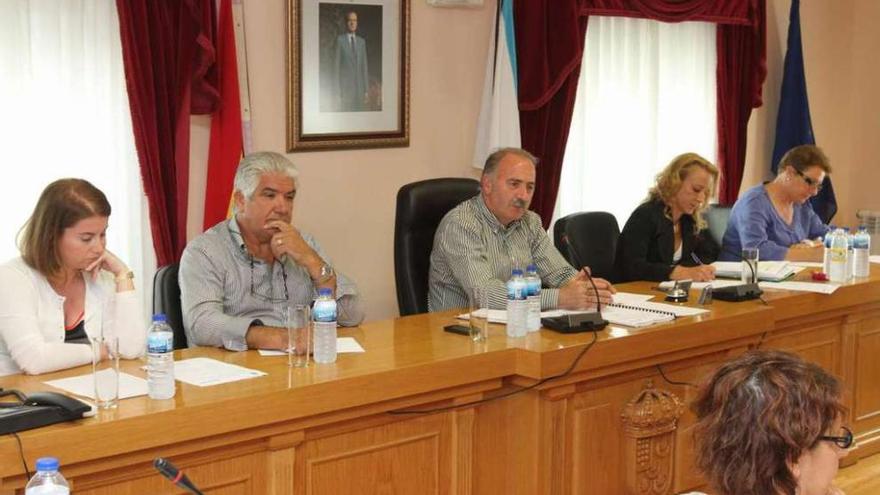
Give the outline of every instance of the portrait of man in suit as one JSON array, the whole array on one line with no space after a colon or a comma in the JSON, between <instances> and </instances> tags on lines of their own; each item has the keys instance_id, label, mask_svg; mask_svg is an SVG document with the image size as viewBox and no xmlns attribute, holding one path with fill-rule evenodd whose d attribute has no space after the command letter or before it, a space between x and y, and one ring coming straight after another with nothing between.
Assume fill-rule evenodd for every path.
<instances>
[{"instance_id":1,"label":"portrait of man in suit","mask_svg":"<svg viewBox=\"0 0 880 495\"><path fill-rule=\"evenodd\" d=\"M357 34L358 24L358 16L356 12L350 10L346 15L346 31L336 38L334 58L334 71L336 78L338 105L339 111L361 111L366 110L369 97L369 82L367 53L365 40Z\"/></svg>"},{"instance_id":2,"label":"portrait of man in suit","mask_svg":"<svg viewBox=\"0 0 880 495\"><path fill-rule=\"evenodd\" d=\"M321 112L365 112L382 110L383 24L383 5L345 4L321 1L319 19L320 108Z\"/></svg>"}]
</instances>

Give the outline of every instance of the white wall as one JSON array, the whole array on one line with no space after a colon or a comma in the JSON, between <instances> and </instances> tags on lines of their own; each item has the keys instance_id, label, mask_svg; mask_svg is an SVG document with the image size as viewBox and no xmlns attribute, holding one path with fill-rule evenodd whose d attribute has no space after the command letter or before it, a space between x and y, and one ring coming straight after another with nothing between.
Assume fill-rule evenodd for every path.
<instances>
[{"instance_id":1,"label":"white wall","mask_svg":"<svg viewBox=\"0 0 880 495\"><path fill-rule=\"evenodd\" d=\"M490 31L494 21L495 1L487 0L481 8L451 9L429 7L424 0L411 0L411 145L406 148L298 153L288 155L301 170L301 187L296 199L294 223L315 235L332 258L336 267L357 281L367 304L367 320L383 319L398 315L393 270L393 233L396 193L403 184L427 178L449 176L477 176L470 167ZM286 0L244 1L244 10L254 149L285 152L286 138L285 91ZM192 237L200 233L203 211L209 119L199 116L193 119L188 235Z\"/></svg>"}]
</instances>

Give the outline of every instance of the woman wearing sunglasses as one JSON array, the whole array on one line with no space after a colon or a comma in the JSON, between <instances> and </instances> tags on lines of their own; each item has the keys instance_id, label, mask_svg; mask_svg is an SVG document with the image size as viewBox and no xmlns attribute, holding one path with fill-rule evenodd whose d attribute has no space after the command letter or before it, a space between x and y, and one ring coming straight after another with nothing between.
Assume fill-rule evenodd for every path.
<instances>
[{"instance_id":1,"label":"woman wearing sunglasses","mask_svg":"<svg viewBox=\"0 0 880 495\"><path fill-rule=\"evenodd\" d=\"M781 159L778 168L778 174L774 180L754 187L745 192L734 204L723 240L721 259L727 261L739 261L742 248L759 248L759 260L821 261L823 254L822 238L828 229L808 203L809 199L819 193L825 178L831 171L829 161L820 148L812 145L803 145L791 149Z\"/></svg>"},{"instance_id":2,"label":"woman wearing sunglasses","mask_svg":"<svg viewBox=\"0 0 880 495\"><path fill-rule=\"evenodd\" d=\"M692 407L698 420L694 433L696 442L696 463L718 495L838 495L843 493L832 485L841 458L845 457L853 442L852 432L841 424L846 412L841 400L841 386L837 379L816 365L806 362L796 355L779 351L751 351L721 366L700 391Z\"/></svg>"}]
</instances>

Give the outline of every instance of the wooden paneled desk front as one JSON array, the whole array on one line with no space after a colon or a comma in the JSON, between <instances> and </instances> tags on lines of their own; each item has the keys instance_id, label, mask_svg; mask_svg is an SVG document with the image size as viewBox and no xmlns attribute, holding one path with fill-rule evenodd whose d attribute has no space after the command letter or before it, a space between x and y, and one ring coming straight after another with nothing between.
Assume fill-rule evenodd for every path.
<instances>
[{"instance_id":1,"label":"wooden paneled desk front","mask_svg":"<svg viewBox=\"0 0 880 495\"><path fill-rule=\"evenodd\" d=\"M178 383L175 399L155 402L144 397L120 401L119 408L88 419L20 433L29 468L40 455L55 455L77 494L182 493L152 470L153 458L170 457L207 494L367 494L372 493L435 494L667 494L702 486L691 465L691 415L686 407L695 392L692 386L668 384L659 371L675 382L697 382L720 362L757 345L793 350L837 373L846 382L851 425L859 442L848 463L880 450L880 359L880 270L875 269L870 279L855 281L829 296L809 293L767 292L763 303L712 303L709 314L642 329L612 326L603 331L570 374L500 399L483 401L565 371L594 336L590 334L563 335L544 330L521 339L507 339L502 325L491 325L489 342L474 345L467 338L441 331L443 326L454 322L455 311L375 322L339 332L357 339L367 352L341 355L335 364L290 369L285 358L201 348L177 351L176 359L203 356L268 372L264 377L204 388ZM0 437L0 493L10 493L27 483L15 438ZM88 366L37 377L0 377L0 387L32 391L49 389L42 381L89 372ZM140 360L122 363L123 371L143 377ZM650 283L620 285L620 290L649 293ZM446 408L427 414L391 414L395 411Z\"/></svg>"}]
</instances>

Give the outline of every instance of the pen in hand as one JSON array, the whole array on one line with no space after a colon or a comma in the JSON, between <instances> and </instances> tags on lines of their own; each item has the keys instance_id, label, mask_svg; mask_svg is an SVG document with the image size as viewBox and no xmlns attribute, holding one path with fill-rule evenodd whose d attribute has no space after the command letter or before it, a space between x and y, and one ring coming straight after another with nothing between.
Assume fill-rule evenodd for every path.
<instances>
[{"instance_id":1,"label":"pen in hand","mask_svg":"<svg viewBox=\"0 0 880 495\"><path fill-rule=\"evenodd\" d=\"M699 257L693 252L691 252L691 256L693 261L699 265L703 265L703 263Z\"/></svg>"}]
</instances>

